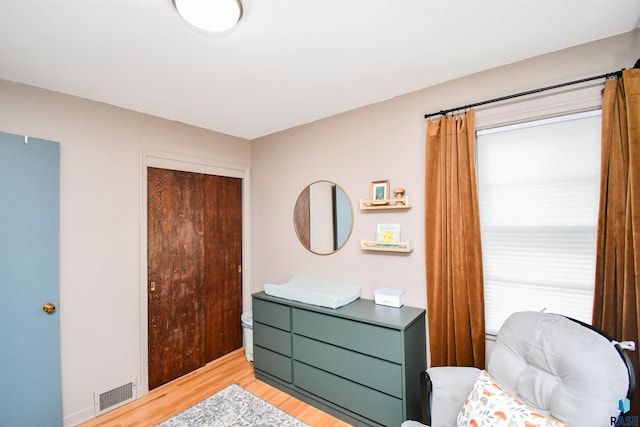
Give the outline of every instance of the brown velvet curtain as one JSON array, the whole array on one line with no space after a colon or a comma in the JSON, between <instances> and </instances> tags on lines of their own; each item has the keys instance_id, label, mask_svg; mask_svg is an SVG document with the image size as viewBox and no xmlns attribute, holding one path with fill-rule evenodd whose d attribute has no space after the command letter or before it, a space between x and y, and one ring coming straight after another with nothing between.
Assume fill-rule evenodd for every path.
<instances>
[{"instance_id":1,"label":"brown velvet curtain","mask_svg":"<svg viewBox=\"0 0 640 427\"><path fill-rule=\"evenodd\" d=\"M427 298L431 366L449 365L485 367L485 338L484 295L477 179L475 159L475 111L471 110L467 114L454 117L442 117L438 122L429 122L427 127L426 158L425 228L426 246Z\"/></svg>"},{"instance_id":2,"label":"brown velvet curtain","mask_svg":"<svg viewBox=\"0 0 640 427\"><path fill-rule=\"evenodd\" d=\"M601 178L594 300L593 324L617 340L631 340L640 345L638 299L640 295L640 194L640 68L623 71L623 78L607 81L603 92ZM637 376L640 369L640 349L630 354ZM640 398L636 397L633 404L637 415L640 411Z\"/></svg>"}]
</instances>

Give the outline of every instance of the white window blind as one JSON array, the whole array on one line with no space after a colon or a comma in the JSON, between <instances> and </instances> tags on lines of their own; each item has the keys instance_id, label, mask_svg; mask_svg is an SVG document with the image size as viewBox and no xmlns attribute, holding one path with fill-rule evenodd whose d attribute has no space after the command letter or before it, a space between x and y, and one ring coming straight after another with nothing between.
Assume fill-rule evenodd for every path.
<instances>
[{"instance_id":1,"label":"white window blind","mask_svg":"<svg viewBox=\"0 0 640 427\"><path fill-rule=\"evenodd\" d=\"M477 133L477 158L485 290L486 330L494 334L511 313L524 310L553 312L567 315L591 324L595 270L595 252L599 189L600 161L600 110L482 131Z\"/></svg>"}]
</instances>

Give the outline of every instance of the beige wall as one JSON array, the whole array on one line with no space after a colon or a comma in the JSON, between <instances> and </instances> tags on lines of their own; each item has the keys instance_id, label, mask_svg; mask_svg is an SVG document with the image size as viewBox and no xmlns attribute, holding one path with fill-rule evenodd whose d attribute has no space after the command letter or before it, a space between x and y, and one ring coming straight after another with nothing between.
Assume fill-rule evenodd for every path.
<instances>
[{"instance_id":1,"label":"beige wall","mask_svg":"<svg viewBox=\"0 0 640 427\"><path fill-rule=\"evenodd\" d=\"M141 292L140 167L141 149L178 154L203 161L210 160L239 165L250 165L250 143L244 140L144 115L102 104L0 80L0 131L58 141L61 147L60 220L60 310L62 357L63 413L66 426L93 417L93 393L135 378L141 386L142 366L142 338L145 331L141 331Z\"/></svg>"},{"instance_id":2,"label":"beige wall","mask_svg":"<svg viewBox=\"0 0 640 427\"><path fill-rule=\"evenodd\" d=\"M253 291L263 290L264 283L282 283L293 275L310 275L355 282L364 288L363 297L372 298L374 289L379 286L403 288L406 292L405 304L426 307L424 232L424 196L426 113L519 92L632 67L640 51L640 30L630 33L523 61L463 78L255 140L252 146ZM298 242L291 220L293 207L298 194L306 184L319 179L332 180L344 187L355 209L354 230L350 240L339 253L329 256L317 256L306 251ZM547 94L529 100L478 109L478 124L482 126L555 112L597 107L600 103L601 80L583 90L558 91L553 95ZM369 182L382 179L390 179L392 188L398 186L404 187L413 207L410 211L378 212L359 211L359 198L369 198ZM401 224L402 239L414 239L414 252L408 255L369 253L360 250L360 238L374 238L376 223L397 222Z\"/></svg>"},{"instance_id":3,"label":"beige wall","mask_svg":"<svg viewBox=\"0 0 640 427\"><path fill-rule=\"evenodd\" d=\"M140 150L147 149L216 162L251 166L250 209L246 225L252 239L244 255L251 260L248 284L254 292L263 289L264 282L280 283L297 273L360 283L368 299L376 286L405 288L407 305L426 306L424 251L424 113L528 89L632 66L640 49L640 31L514 64L426 89L249 142L239 139L101 104L0 80L0 131L59 141L61 145L61 262L60 309L62 353L63 411L67 426L93 415L93 392L144 375L141 322L141 227ZM350 240L339 253L329 256L312 255L299 244L291 220L296 197L305 185L319 179L333 180L345 188L354 206L354 230ZM359 198L368 198L370 180L390 179L392 187L404 186L414 208L404 212L362 212L357 209ZM375 224L383 222L401 222L403 238L414 240L416 249L409 255L363 253L359 248L360 237L375 237ZM487 110L478 120L492 121L491 110Z\"/></svg>"}]
</instances>

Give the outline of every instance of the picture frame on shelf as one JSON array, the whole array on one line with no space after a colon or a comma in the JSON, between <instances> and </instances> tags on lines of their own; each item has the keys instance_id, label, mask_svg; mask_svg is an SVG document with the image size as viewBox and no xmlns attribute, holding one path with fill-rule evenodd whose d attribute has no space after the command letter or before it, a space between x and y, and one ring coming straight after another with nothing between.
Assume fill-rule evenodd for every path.
<instances>
[{"instance_id":1,"label":"picture frame on shelf","mask_svg":"<svg viewBox=\"0 0 640 427\"><path fill-rule=\"evenodd\" d=\"M387 205L389 197L390 185L389 180L382 180L380 181L371 181L371 192L370 196L373 205Z\"/></svg>"}]
</instances>

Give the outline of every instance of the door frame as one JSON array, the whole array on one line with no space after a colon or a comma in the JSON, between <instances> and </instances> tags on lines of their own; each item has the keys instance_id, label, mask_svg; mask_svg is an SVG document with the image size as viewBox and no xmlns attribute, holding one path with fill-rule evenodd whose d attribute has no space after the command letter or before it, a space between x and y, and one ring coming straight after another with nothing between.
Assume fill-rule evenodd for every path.
<instances>
[{"instance_id":1,"label":"door frame","mask_svg":"<svg viewBox=\"0 0 640 427\"><path fill-rule=\"evenodd\" d=\"M149 390L148 379L148 295L147 291L148 287L147 208L147 168L151 167L236 178L242 178L242 300L243 312L249 309L251 301L251 284L250 233L250 169L248 165L227 163L214 160L143 148L140 152L140 257L140 277L139 281L140 295L140 381L138 381L138 397L147 394Z\"/></svg>"}]
</instances>

